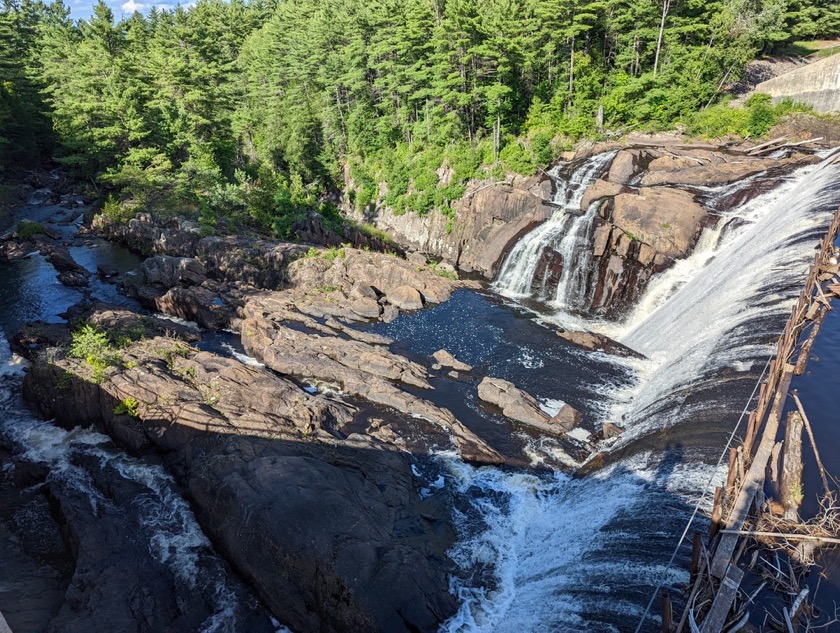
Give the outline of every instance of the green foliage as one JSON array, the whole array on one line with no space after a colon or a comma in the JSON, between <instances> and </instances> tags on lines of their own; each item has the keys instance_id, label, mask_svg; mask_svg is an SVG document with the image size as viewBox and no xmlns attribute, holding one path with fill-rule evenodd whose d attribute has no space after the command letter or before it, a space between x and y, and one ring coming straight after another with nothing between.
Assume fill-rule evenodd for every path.
<instances>
[{"instance_id":1,"label":"green foliage","mask_svg":"<svg viewBox=\"0 0 840 633\"><path fill-rule=\"evenodd\" d=\"M45 225L37 222L26 220L20 220L16 226L16 231L19 239L24 240L28 240L36 235L45 233L47 229Z\"/></svg>"},{"instance_id":2,"label":"green foliage","mask_svg":"<svg viewBox=\"0 0 840 633\"><path fill-rule=\"evenodd\" d=\"M94 382L99 383L103 381L108 367L116 364L118 358L115 349L106 333L99 330L92 324L83 324L73 332L68 356L84 360L86 364L92 371Z\"/></svg>"},{"instance_id":3,"label":"green foliage","mask_svg":"<svg viewBox=\"0 0 840 633\"><path fill-rule=\"evenodd\" d=\"M113 411L114 415L128 415L132 417L139 417L139 403L134 397L129 397L122 400L114 407Z\"/></svg>"},{"instance_id":4,"label":"green foliage","mask_svg":"<svg viewBox=\"0 0 840 633\"><path fill-rule=\"evenodd\" d=\"M74 22L63 4L44 5L40 0L13 0L0 7L0 168L44 156L55 146L55 158L79 176L92 179L109 195L102 212L114 221L123 221L136 211L193 213L207 234L247 225L293 240L298 226L317 215L328 229L342 234L345 224L333 202L349 168L352 203L360 213L381 202L397 213L447 212L472 177L504 178L506 172L535 173L578 139L597 136L596 114L603 111L603 129L658 129L685 122L706 134L762 134L780 114L777 104L755 103L743 115L715 105L721 86L736 79L746 63L760 53L795 42L840 35L840 5L833 0L689 0L670 3L663 20L661 3L644 0L382 0L290 0L283 2L200 0L188 6L118 19L103 1L96 2L91 18Z\"/></svg>"},{"instance_id":5,"label":"green foliage","mask_svg":"<svg viewBox=\"0 0 840 633\"><path fill-rule=\"evenodd\" d=\"M134 216L134 214L127 204L125 205L116 200L113 195L109 195L103 204L101 212L103 216L112 222L120 224L125 223Z\"/></svg>"},{"instance_id":6,"label":"green foliage","mask_svg":"<svg viewBox=\"0 0 840 633\"><path fill-rule=\"evenodd\" d=\"M774 104L768 95L756 94L747 99L743 108L732 107L726 103L711 106L689 117L687 126L690 133L711 138L720 138L732 135L757 138L764 135L786 115L796 112L811 112L809 107L786 99Z\"/></svg>"}]
</instances>

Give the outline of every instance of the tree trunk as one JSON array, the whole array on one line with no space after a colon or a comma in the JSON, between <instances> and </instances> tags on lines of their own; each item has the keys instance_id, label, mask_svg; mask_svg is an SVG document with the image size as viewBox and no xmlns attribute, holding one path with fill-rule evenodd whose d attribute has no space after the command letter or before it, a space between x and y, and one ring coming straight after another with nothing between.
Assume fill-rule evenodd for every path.
<instances>
[{"instance_id":1,"label":"tree trunk","mask_svg":"<svg viewBox=\"0 0 840 633\"><path fill-rule=\"evenodd\" d=\"M575 43L575 39L573 36L571 39L570 66L569 77L569 92L570 98L573 93L574 87L574 61Z\"/></svg>"},{"instance_id":2,"label":"tree trunk","mask_svg":"<svg viewBox=\"0 0 840 633\"><path fill-rule=\"evenodd\" d=\"M500 149L501 123L500 115L501 113L501 101L500 97L497 97L497 113L495 130L494 139L494 150L495 160L499 161Z\"/></svg>"},{"instance_id":3,"label":"tree trunk","mask_svg":"<svg viewBox=\"0 0 840 633\"><path fill-rule=\"evenodd\" d=\"M666 19L671 5L671 0L663 0L663 7L655 55L655 60L653 74L655 78L658 71L658 67Z\"/></svg>"}]
</instances>

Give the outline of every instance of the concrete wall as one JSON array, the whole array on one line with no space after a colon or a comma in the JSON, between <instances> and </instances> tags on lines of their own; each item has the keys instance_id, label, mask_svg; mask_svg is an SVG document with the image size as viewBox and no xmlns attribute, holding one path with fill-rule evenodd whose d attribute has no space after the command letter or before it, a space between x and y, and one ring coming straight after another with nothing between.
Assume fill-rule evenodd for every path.
<instances>
[{"instance_id":1,"label":"concrete wall","mask_svg":"<svg viewBox=\"0 0 840 633\"><path fill-rule=\"evenodd\" d=\"M759 84L755 88L755 92L768 94L777 99L788 97L812 106L816 112L821 113L840 111L840 53L804 66Z\"/></svg>"}]
</instances>

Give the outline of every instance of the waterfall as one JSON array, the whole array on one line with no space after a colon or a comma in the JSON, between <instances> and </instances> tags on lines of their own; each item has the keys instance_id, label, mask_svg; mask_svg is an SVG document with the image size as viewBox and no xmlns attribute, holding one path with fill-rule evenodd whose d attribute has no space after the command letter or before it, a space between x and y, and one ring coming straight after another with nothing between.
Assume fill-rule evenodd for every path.
<instances>
[{"instance_id":1,"label":"waterfall","mask_svg":"<svg viewBox=\"0 0 840 633\"><path fill-rule=\"evenodd\" d=\"M800 169L778 188L725 215L715 229L710 229L692 255L651 284L638 307L624 324L611 331L613 337L650 358L640 369L644 387L634 390L628 402L617 405L612 416L623 419L630 429L621 440L624 444L644 432L677 420L673 414L674 403L684 398L693 386L726 370L739 374L764 363L779 333L762 325L782 323L796 296L790 291L802 285L813 255L812 245L816 245L829 223L840 193L840 168L828 160L818 165Z\"/></svg>"},{"instance_id":2,"label":"waterfall","mask_svg":"<svg viewBox=\"0 0 840 633\"><path fill-rule=\"evenodd\" d=\"M457 515L462 536L452 555L466 573L453 584L462 602L460 612L442 627L448 633L543 631L625 631L634 629L657 583L680 588L686 581L690 546L684 544L673 568L665 567L694 505L712 478L719 485L726 471L708 466L721 454L723 430L731 431L772 348L805 277L816 246L840 201L840 166L828 162L799 169L778 188L725 215L715 227L706 230L693 254L650 283L635 311L619 324L600 323L597 328L649 357L631 362L639 373L635 384L615 391L607 419L622 421L627 429L617 443L627 449L622 459L586 478L528 475L489 468L475 469L447 457L449 484L474 500Z\"/></svg>"},{"instance_id":3,"label":"waterfall","mask_svg":"<svg viewBox=\"0 0 840 633\"><path fill-rule=\"evenodd\" d=\"M497 292L515 298L531 296L536 275L547 249L553 249L561 256L563 269L560 284L564 289L556 291L559 299L565 298L569 294L577 298L581 292L575 284L580 284L586 279L574 271L582 267L576 258L583 252L589 252L588 243L597 210L591 207L581 216L580 203L586 191L593 182L604 173L617 152L613 151L597 155L586 160L572 171L568 179L559 178L557 168L548 173L558 187L552 202L558 207L550 219L517 242L505 260L494 286Z\"/></svg>"}]
</instances>

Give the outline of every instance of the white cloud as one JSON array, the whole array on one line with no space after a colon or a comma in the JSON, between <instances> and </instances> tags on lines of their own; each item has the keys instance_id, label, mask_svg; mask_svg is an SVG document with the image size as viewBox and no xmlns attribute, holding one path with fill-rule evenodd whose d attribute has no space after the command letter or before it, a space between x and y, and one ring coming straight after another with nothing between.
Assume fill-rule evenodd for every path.
<instances>
[{"instance_id":1,"label":"white cloud","mask_svg":"<svg viewBox=\"0 0 840 633\"><path fill-rule=\"evenodd\" d=\"M128 0L121 5L122 10L127 13L133 13L136 11L141 11L147 8L148 5L138 2L134 0Z\"/></svg>"}]
</instances>

